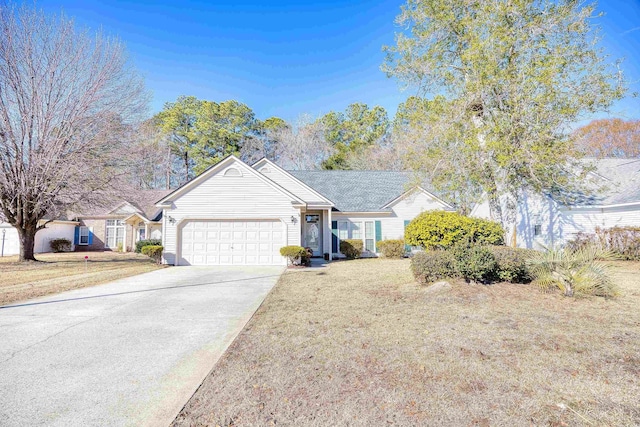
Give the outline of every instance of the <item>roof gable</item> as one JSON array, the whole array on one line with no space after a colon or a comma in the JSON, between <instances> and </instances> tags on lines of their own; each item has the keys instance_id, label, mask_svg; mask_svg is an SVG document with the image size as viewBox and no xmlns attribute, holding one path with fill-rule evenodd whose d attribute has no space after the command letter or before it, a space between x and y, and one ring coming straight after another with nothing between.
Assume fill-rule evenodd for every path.
<instances>
[{"instance_id":1,"label":"roof gable","mask_svg":"<svg viewBox=\"0 0 640 427\"><path fill-rule=\"evenodd\" d=\"M251 167L299 197L309 204L318 205L334 206L333 202L302 181L297 178L293 175L266 158L263 158L251 166Z\"/></svg>"},{"instance_id":2,"label":"roof gable","mask_svg":"<svg viewBox=\"0 0 640 427\"><path fill-rule=\"evenodd\" d=\"M454 209L452 206L430 192L426 190L420 186L415 186L417 187L412 188L389 202L382 208L390 208L401 201L406 199L406 198L415 194L419 192L434 200L440 204L446 209Z\"/></svg>"},{"instance_id":3,"label":"roof gable","mask_svg":"<svg viewBox=\"0 0 640 427\"><path fill-rule=\"evenodd\" d=\"M107 213L110 215L129 215L137 213L142 213L141 209L138 208L131 203L127 201L125 201L112 210Z\"/></svg>"},{"instance_id":4,"label":"roof gable","mask_svg":"<svg viewBox=\"0 0 640 427\"><path fill-rule=\"evenodd\" d=\"M182 196L210 178L221 172L225 175L230 168L238 168L239 175L233 173L234 176L241 176L245 174L253 175L290 199L293 203L302 205L306 204L302 200L292 193L266 177L233 155L231 155L207 169L201 174L172 192L157 202L156 206L162 206Z\"/></svg>"}]
</instances>

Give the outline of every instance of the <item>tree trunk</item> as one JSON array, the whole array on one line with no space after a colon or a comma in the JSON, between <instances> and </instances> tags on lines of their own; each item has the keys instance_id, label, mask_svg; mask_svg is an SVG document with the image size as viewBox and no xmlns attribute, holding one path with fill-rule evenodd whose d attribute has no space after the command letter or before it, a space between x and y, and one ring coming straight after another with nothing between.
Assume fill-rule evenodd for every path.
<instances>
[{"instance_id":1,"label":"tree trunk","mask_svg":"<svg viewBox=\"0 0 640 427\"><path fill-rule=\"evenodd\" d=\"M185 150L184 156L185 168L185 183L189 181L189 161L188 154Z\"/></svg>"},{"instance_id":2,"label":"tree trunk","mask_svg":"<svg viewBox=\"0 0 640 427\"><path fill-rule=\"evenodd\" d=\"M33 227L21 228L17 228L20 240L20 247L19 262L30 261L36 261L34 254L35 237L37 229L37 227Z\"/></svg>"}]
</instances>

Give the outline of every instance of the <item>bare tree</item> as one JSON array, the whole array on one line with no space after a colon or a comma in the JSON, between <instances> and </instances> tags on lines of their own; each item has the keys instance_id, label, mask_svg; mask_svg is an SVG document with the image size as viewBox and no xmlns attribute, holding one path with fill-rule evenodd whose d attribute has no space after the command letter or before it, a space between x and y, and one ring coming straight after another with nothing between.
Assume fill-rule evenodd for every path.
<instances>
[{"instance_id":1,"label":"bare tree","mask_svg":"<svg viewBox=\"0 0 640 427\"><path fill-rule=\"evenodd\" d=\"M274 132L273 137L275 141L274 157L281 166L287 169L301 170L320 169L323 162L335 151L325 137L325 129L323 124L318 120L314 120L308 115L301 115L293 126L286 126Z\"/></svg>"},{"instance_id":2,"label":"bare tree","mask_svg":"<svg viewBox=\"0 0 640 427\"><path fill-rule=\"evenodd\" d=\"M110 137L112 127L131 120L144 110L147 101L142 80L129 64L122 44L118 40L76 29L72 20L62 16L46 16L43 11L3 2L0 6L0 209L6 221L18 230L21 242L20 261L34 260L34 241L36 232L47 225L42 220L53 218L75 204L100 198L112 188L109 184L120 178L120 142Z\"/></svg>"},{"instance_id":3,"label":"bare tree","mask_svg":"<svg viewBox=\"0 0 640 427\"><path fill-rule=\"evenodd\" d=\"M392 134L373 144L363 150L353 153L346 161L346 168L353 170L408 170L408 160L412 141L403 134Z\"/></svg>"},{"instance_id":4,"label":"bare tree","mask_svg":"<svg viewBox=\"0 0 640 427\"><path fill-rule=\"evenodd\" d=\"M151 120L143 121L145 122L128 125L126 133L123 138L127 145L125 152L128 161L126 167L129 171L131 183L138 189L169 189L176 180L173 171L174 158L168 140Z\"/></svg>"}]
</instances>

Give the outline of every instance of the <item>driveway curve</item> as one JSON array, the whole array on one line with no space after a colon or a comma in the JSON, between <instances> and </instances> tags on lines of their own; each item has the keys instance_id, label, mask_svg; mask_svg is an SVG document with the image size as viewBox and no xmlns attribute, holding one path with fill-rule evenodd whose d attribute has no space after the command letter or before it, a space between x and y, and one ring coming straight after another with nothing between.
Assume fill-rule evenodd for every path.
<instances>
[{"instance_id":1,"label":"driveway curve","mask_svg":"<svg viewBox=\"0 0 640 427\"><path fill-rule=\"evenodd\" d=\"M89 426L166 426L172 421L228 346L242 329L275 284L283 269L279 267L176 267L156 271L97 286L0 307L0 423L4 426Z\"/></svg>"}]
</instances>

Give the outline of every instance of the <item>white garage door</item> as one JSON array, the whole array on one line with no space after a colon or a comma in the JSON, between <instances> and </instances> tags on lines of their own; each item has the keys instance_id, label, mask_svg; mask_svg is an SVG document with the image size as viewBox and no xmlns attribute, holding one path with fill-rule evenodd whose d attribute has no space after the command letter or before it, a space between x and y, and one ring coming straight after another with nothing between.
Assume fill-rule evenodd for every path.
<instances>
[{"instance_id":1,"label":"white garage door","mask_svg":"<svg viewBox=\"0 0 640 427\"><path fill-rule=\"evenodd\" d=\"M278 220L253 220L235 221L199 220L186 222L181 231L181 254L180 265L281 265L285 262L279 251L284 244L285 233L283 223Z\"/></svg>"},{"instance_id":2,"label":"white garage door","mask_svg":"<svg viewBox=\"0 0 640 427\"><path fill-rule=\"evenodd\" d=\"M12 227L8 227L0 226L0 255L3 251L4 256L20 254L19 253L20 248L19 237L16 229ZM4 234L4 250L2 249L3 239Z\"/></svg>"}]
</instances>

